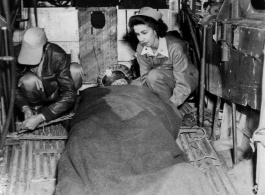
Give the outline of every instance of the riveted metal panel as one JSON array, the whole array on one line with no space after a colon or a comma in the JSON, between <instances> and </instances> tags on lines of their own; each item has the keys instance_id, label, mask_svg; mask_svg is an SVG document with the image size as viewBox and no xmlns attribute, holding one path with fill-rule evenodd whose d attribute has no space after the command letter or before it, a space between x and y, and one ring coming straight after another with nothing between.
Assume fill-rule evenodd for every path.
<instances>
[{"instance_id":1,"label":"riveted metal panel","mask_svg":"<svg viewBox=\"0 0 265 195\"><path fill-rule=\"evenodd\" d=\"M71 54L71 62L75 62L79 63L80 62L79 55L79 41L74 42L72 41L52 41L52 43L54 43L58 45L64 49L66 53Z\"/></svg>"},{"instance_id":2,"label":"riveted metal panel","mask_svg":"<svg viewBox=\"0 0 265 195\"><path fill-rule=\"evenodd\" d=\"M256 58L260 58L261 57L264 45L265 37L265 27L257 28L259 27L247 26L240 26L239 29L239 43L238 50L244 53L252 56Z\"/></svg>"},{"instance_id":3,"label":"riveted metal panel","mask_svg":"<svg viewBox=\"0 0 265 195\"><path fill-rule=\"evenodd\" d=\"M218 21L226 21L230 19L231 17L231 4L230 0L225 0L223 3L219 12L216 19Z\"/></svg>"},{"instance_id":4,"label":"riveted metal panel","mask_svg":"<svg viewBox=\"0 0 265 195\"><path fill-rule=\"evenodd\" d=\"M257 20L263 20L264 22L265 16L265 11L263 10L258 10L253 7L252 2L251 0L238 0L240 7L240 11L241 11L243 16L246 18ZM255 6L257 9L256 5L260 5L262 4L258 1L254 1L257 3ZM262 6L259 6L259 8L262 8Z\"/></svg>"},{"instance_id":5,"label":"riveted metal panel","mask_svg":"<svg viewBox=\"0 0 265 195\"><path fill-rule=\"evenodd\" d=\"M237 104L244 105L244 106L249 105L251 108L259 110L261 102L261 90L262 68L262 63L260 60L236 50L230 48L228 62L221 62L221 46L214 41L211 43L211 38L208 38L207 43L207 55L206 90L213 94L228 100Z\"/></svg>"},{"instance_id":6,"label":"riveted metal panel","mask_svg":"<svg viewBox=\"0 0 265 195\"><path fill-rule=\"evenodd\" d=\"M262 66L261 62L250 56L235 50L230 51L231 56L229 61L222 66L222 71L223 97L235 103L240 104L245 106L248 105L254 109L260 109L261 101L261 92L262 70Z\"/></svg>"},{"instance_id":7,"label":"riveted metal panel","mask_svg":"<svg viewBox=\"0 0 265 195\"><path fill-rule=\"evenodd\" d=\"M54 8L37 8L38 23L38 27L44 28L49 42L55 43L62 47L68 54L71 54L71 61L79 62L79 40L78 17L78 10L72 7L70 8ZM24 8L22 11L22 18L27 18L31 19L27 22L22 23L21 29L26 29L31 27L36 26L34 12L33 8ZM15 37L16 40L21 40L21 33L17 33L19 34L13 36L20 36L19 38Z\"/></svg>"},{"instance_id":8,"label":"riveted metal panel","mask_svg":"<svg viewBox=\"0 0 265 195\"><path fill-rule=\"evenodd\" d=\"M78 16L77 12L79 12L74 8L39 8L37 9L38 19L38 26L45 29L45 31L50 42L51 41L79 41L78 24ZM24 7L23 15L23 19L24 18L30 17L30 21L29 22L25 22L25 29L32 26L36 26L33 8L28 9Z\"/></svg>"}]
</instances>

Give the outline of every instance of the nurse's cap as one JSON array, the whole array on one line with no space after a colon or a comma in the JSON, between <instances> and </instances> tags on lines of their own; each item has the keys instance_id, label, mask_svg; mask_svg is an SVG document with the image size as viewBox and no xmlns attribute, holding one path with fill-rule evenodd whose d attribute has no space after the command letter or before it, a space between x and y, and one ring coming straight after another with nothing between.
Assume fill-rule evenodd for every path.
<instances>
[{"instance_id":1,"label":"nurse's cap","mask_svg":"<svg viewBox=\"0 0 265 195\"><path fill-rule=\"evenodd\" d=\"M163 16L161 12L157 11L157 10L150 7L144 7L140 9L137 15L141 15L150 17L158 21L158 20L162 18L162 16Z\"/></svg>"}]
</instances>

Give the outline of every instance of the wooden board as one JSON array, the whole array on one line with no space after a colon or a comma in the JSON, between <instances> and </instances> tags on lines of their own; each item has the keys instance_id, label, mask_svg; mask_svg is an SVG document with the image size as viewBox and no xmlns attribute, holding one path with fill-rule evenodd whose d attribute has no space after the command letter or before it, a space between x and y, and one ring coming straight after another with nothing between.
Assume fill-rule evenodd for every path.
<instances>
[{"instance_id":1,"label":"wooden board","mask_svg":"<svg viewBox=\"0 0 265 195\"><path fill-rule=\"evenodd\" d=\"M100 71L109 66L118 62L117 45L117 11L116 7L111 7L107 8L101 7L96 7L94 8L79 8L78 14L79 24L79 29L80 51L80 61L83 67L85 76L84 75L83 83L90 84L97 83L97 77ZM101 29L97 29L92 26L91 21L91 15L94 11L100 11L104 13L105 19L105 26Z\"/></svg>"}]
</instances>

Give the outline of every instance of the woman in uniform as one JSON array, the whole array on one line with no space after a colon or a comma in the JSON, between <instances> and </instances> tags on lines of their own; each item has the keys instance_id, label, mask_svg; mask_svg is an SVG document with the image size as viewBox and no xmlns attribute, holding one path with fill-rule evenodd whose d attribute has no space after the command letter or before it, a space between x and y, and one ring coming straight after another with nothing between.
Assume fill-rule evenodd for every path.
<instances>
[{"instance_id":1,"label":"woman in uniform","mask_svg":"<svg viewBox=\"0 0 265 195\"><path fill-rule=\"evenodd\" d=\"M159 96L170 103L174 109L174 110L184 102L188 97L197 87L199 74L197 69L193 64L189 55L188 46L187 42L167 32L168 28L166 24L162 20L162 13L149 7L144 7L140 9L138 14L131 17L129 21L129 27L136 35L139 41L137 48L137 58L140 68L140 74L141 84L150 88L154 91L159 94Z\"/></svg>"}]
</instances>

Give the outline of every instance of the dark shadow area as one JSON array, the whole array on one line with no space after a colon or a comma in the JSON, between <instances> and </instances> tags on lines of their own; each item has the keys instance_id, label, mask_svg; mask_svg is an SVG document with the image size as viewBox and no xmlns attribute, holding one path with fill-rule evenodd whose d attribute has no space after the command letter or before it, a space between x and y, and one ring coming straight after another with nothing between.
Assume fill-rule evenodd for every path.
<instances>
[{"instance_id":1,"label":"dark shadow area","mask_svg":"<svg viewBox=\"0 0 265 195\"><path fill-rule=\"evenodd\" d=\"M259 10L265 11L265 1L263 0L251 0L251 3L254 9Z\"/></svg>"},{"instance_id":2,"label":"dark shadow area","mask_svg":"<svg viewBox=\"0 0 265 195\"><path fill-rule=\"evenodd\" d=\"M130 30L128 30L128 31L124 37L123 36L123 40L127 41L131 47L132 49L136 51L137 47L137 46L139 42L136 35L135 35L134 31Z\"/></svg>"},{"instance_id":3,"label":"dark shadow area","mask_svg":"<svg viewBox=\"0 0 265 195\"><path fill-rule=\"evenodd\" d=\"M132 49L136 52L137 46L139 42L134 32L133 31L129 31L123 38L123 40L127 42ZM132 73L132 79L134 80L138 78L139 76L140 78L140 68L136 58L136 56L132 61L131 69Z\"/></svg>"},{"instance_id":4,"label":"dark shadow area","mask_svg":"<svg viewBox=\"0 0 265 195\"><path fill-rule=\"evenodd\" d=\"M132 77L133 75L132 80L134 80L140 77L140 67L138 63L136 57L132 62L131 69L132 75Z\"/></svg>"},{"instance_id":5,"label":"dark shadow area","mask_svg":"<svg viewBox=\"0 0 265 195\"><path fill-rule=\"evenodd\" d=\"M162 0L155 0L157 1L151 0L123 0L122 4L120 6L121 9L139 9L143 7L151 7L157 9L167 9L169 8L168 1Z\"/></svg>"}]
</instances>

